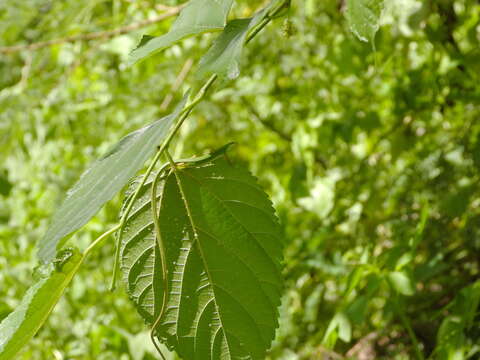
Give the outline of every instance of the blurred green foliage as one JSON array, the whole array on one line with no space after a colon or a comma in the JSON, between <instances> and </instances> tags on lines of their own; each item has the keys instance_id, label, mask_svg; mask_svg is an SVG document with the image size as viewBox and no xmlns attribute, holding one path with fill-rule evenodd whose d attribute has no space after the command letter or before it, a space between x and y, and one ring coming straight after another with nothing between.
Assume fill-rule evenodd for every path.
<instances>
[{"instance_id":1,"label":"blurred green foliage","mask_svg":"<svg viewBox=\"0 0 480 360\"><path fill-rule=\"evenodd\" d=\"M293 1L287 21L279 20L264 31L244 50L241 78L218 85L209 100L202 103L184 126L174 148L176 157L200 154L234 140L238 145L232 153L249 167L268 190L282 220L288 240L284 275L287 281L281 312L281 323L270 357L274 359L474 359L480 356L479 276L480 218L480 4L474 0L387 0L375 42L376 51L353 35L346 24L343 1ZM201 85L193 69L177 91L170 91L187 58L197 62L215 36L189 39L133 67L127 67L127 56L144 32L157 35L167 32L171 19L117 37L92 41L66 42L36 50L0 55L0 320L16 306L32 281L32 270L36 264L35 243L45 232L50 216L86 166L127 133L165 114L190 85ZM114 248L112 239L90 256L47 323L25 350L19 359L155 359L144 324L121 288L113 293L108 291ZM158 15L162 8L153 1L103 0L73 1L23 0L0 2L0 47L122 27ZM120 194L72 239L84 247L116 223L121 200ZM260 4L255 1L241 1L233 8L236 16L249 16ZM165 111L159 105L169 93L175 98Z\"/></svg>"}]
</instances>

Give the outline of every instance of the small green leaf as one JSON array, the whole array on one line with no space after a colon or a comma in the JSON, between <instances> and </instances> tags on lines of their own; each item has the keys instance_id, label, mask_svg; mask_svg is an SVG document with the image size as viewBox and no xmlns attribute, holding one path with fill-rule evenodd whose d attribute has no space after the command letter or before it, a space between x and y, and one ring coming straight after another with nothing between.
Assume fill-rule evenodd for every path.
<instances>
[{"instance_id":1,"label":"small green leaf","mask_svg":"<svg viewBox=\"0 0 480 360\"><path fill-rule=\"evenodd\" d=\"M383 0L347 0L347 19L352 32L362 41L368 42L369 40L373 45L375 35L379 28L379 22L383 6Z\"/></svg>"},{"instance_id":2,"label":"small green leaf","mask_svg":"<svg viewBox=\"0 0 480 360\"><path fill-rule=\"evenodd\" d=\"M201 60L198 72L200 76L207 74L211 74L215 73L222 77L234 79L240 74L240 59L248 31L260 22L266 14L266 10L262 10L252 18L244 19L236 19L229 22L222 33L216 40L212 46Z\"/></svg>"},{"instance_id":3,"label":"small green leaf","mask_svg":"<svg viewBox=\"0 0 480 360\"><path fill-rule=\"evenodd\" d=\"M28 291L17 308L0 323L0 360L6 360L13 359L20 349L33 337L43 324L63 293L64 290L71 280L81 264L82 256L77 250L71 249L61 251L58 261L60 267L53 264L43 265L42 269L38 271L39 275L39 279Z\"/></svg>"},{"instance_id":4,"label":"small green leaf","mask_svg":"<svg viewBox=\"0 0 480 360\"><path fill-rule=\"evenodd\" d=\"M343 296L347 300L349 296L356 287L361 280L368 275L368 271L365 267L361 266L358 266L351 272L347 281L347 286Z\"/></svg>"},{"instance_id":5,"label":"small green leaf","mask_svg":"<svg viewBox=\"0 0 480 360\"><path fill-rule=\"evenodd\" d=\"M176 163L177 171L165 166L156 190L158 201L158 229L160 237L156 237L151 200L153 178L147 180L121 234L121 265L129 295L144 319L151 325L162 314L155 332L158 338L185 359L264 359L275 333L282 286L281 265L283 242L279 225L270 201L252 176L246 171L232 166L225 156L214 155L210 161ZM167 281L165 282L162 267L162 251L165 255ZM165 308L161 312L165 294Z\"/></svg>"},{"instance_id":6,"label":"small green leaf","mask_svg":"<svg viewBox=\"0 0 480 360\"><path fill-rule=\"evenodd\" d=\"M322 342L325 346L332 349L335 345L338 337L343 341L348 343L351 339L351 333L352 333L350 321L344 312L339 312L331 320L323 338Z\"/></svg>"},{"instance_id":7,"label":"small green leaf","mask_svg":"<svg viewBox=\"0 0 480 360\"><path fill-rule=\"evenodd\" d=\"M44 262L51 261L55 255L58 246L66 236L77 230L89 221L100 209L110 199L139 171L147 159L151 157L155 150L167 137L171 128L184 106L187 95L171 114L157 121L150 125L129 134L121 140L105 155L93 163L91 167L84 172L80 179L68 192L67 197L55 214L48 230L39 243L39 257Z\"/></svg>"},{"instance_id":8,"label":"small green leaf","mask_svg":"<svg viewBox=\"0 0 480 360\"><path fill-rule=\"evenodd\" d=\"M344 313L340 313L336 315L337 319L338 326L339 332L338 330L339 338L346 343L350 342L351 338L351 334L352 332L350 320L348 318Z\"/></svg>"},{"instance_id":9,"label":"small green leaf","mask_svg":"<svg viewBox=\"0 0 480 360\"><path fill-rule=\"evenodd\" d=\"M405 272L401 271L397 271L389 273L388 277L394 289L400 293L401 294L408 296L410 296L414 294L414 288L412 284L411 280Z\"/></svg>"},{"instance_id":10,"label":"small green leaf","mask_svg":"<svg viewBox=\"0 0 480 360\"><path fill-rule=\"evenodd\" d=\"M227 17L234 0L191 0L185 8L181 12L169 32L163 36L155 37L148 36L143 38L137 48L132 51L129 60L130 64L133 64L187 37L208 32L222 30L225 26Z\"/></svg>"},{"instance_id":11,"label":"small green leaf","mask_svg":"<svg viewBox=\"0 0 480 360\"><path fill-rule=\"evenodd\" d=\"M278 0L274 0L263 9L255 14L252 18L244 19L236 19L229 22L221 34L215 41L213 45L202 58L199 65L198 75L201 76L212 74L216 74L223 78L234 79L238 77L240 73L240 62L243 49L249 31L257 25L267 16L268 12L278 4Z\"/></svg>"}]
</instances>

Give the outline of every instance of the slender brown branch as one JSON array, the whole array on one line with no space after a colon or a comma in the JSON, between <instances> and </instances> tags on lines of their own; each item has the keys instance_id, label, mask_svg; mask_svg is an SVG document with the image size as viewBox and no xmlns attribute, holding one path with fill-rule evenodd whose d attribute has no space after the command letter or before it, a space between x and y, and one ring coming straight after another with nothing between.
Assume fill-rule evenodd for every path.
<instances>
[{"instance_id":1,"label":"slender brown branch","mask_svg":"<svg viewBox=\"0 0 480 360\"><path fill-rule=\"evenodd\" d=\"M377 332L372 332L358 340L356 344L348 350L345 356L348 358L352 358L359 357L360 354L362 354L370 356L375 357L375 350L373 345L374 341L380 336Z\"/></svg>"},{"instance_id":2,"label":"slender brown branch","mask_svg":"<svg viewBox=\"0 0 480 360\"><path fill-rule=\"evenodd\" d=\"M291 142L292 140L291 136L275 126L273 122L271 120L265 119L260 115L256 109L246 97L242 96L240 99L244 105L248 108L248 110L260 124L271 131L279 136L279 137L287 142Z\"/></svg>"},{"instance_id":3,"label":"slender brown branch","mask_svg":"<svg viewBox=\"0 0 480 360\"><path fill-rule=\"evenodd\" d=\"M318 346L316 351L315 354L316 355L318 356L318 359L336 359L340 360L345 359L342 355L332 350L326 348L320 345L321 346Z\"/></svg>"},{"instance_id":4,"label":"slender brown branch","mask_svg":"<svg viewBox=\"0 0 480 360\"><path fill-rule=\"evenodd\" d=\"M111 30L101 31L81 34L59 38L28 44L24 44L4 47L0 47L0 54L11 54L26 50L34 51L42 48L69 42L84 41L110 38L134 31L177 15L184 6L178 6L176 7L172 7L164 13L151 19L145 20L122 27Z\"/></svg>"},{"instance_id":5,"label":"slender brown branch","mask_svg":"<svg viewBox=\"0 0 480 360\"><path fill-rule=\"evenodd\" d=\"M163 101L160 107L160 111L165 111L168 107L173 99L175 93L179 88L184 81L189 72L192 67L194 61L190 58L188 58L186 62L184 64L181 70L172 86L170 91L166 96Z\"/></svg>"},{"instance_id":6,"label":"slender brown branch","mask_svg":"<svg viewBox=\"0 0 480 360\"><path fill-rule=\"evenodd\" d=\"M247 98L243 96L240 99L244 105L248 108L249 111L259 123L285 141L291 143L293 140L291 135L278 128L271 119L264 119L258 112L253 105L249 102ZM327 161L321 156L318 153L314 152L314 156L315 162L321 165L323 169L328 169Z\"/></svg>"}]
</instances>

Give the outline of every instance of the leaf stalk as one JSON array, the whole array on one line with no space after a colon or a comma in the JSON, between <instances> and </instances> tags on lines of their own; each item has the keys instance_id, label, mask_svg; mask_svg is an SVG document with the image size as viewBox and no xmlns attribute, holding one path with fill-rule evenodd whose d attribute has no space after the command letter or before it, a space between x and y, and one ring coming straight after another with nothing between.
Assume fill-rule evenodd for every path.
<instances>
[{"instance_id":1,"label":"leaf stalk","mask_svg":"<svg viewBox=\"0 0 480 360\"><path fill-rule=\"evenodd\" d=\"M217 75L212 75L209 79L199 91L190 104L187 105L181 112L180 117L175 126L158 150L155 155L145 174L136 189L128 204L126 209L120 221L119 228L120 234L125 226L126 221L136 199L138 198L139 194L147 179L150 175L161 156L186 119L197 104L200 103L205 96L209 88L211 87L218 77ZM110 291L114 291L116 286L116 280L118 275L120 252L120 245L117 240L115 256L114 266L110 288Z\"/></svg>"},{"instance_id":2,"label":"leaf stalk","mask_svg":"<svg viewBox=\"0 0 480 360\"><path fill-rule=\"evenodd\" d=\"M157 190L158 182L164 172L161 169L156 175L152 184L151 193L151 202L152 214L155 231L155 237L160 254L163 283L163 292L161 308L156 319L153 324L150 333L151 340L163 360L165 360L165 358L155 339L155 331L160 323L160 322L165 310L167 295L169 293L168 284L168 273L166 261L165 245L163 242L160 230L159 221L157 197Z\"/></svg>"}]
</instances>

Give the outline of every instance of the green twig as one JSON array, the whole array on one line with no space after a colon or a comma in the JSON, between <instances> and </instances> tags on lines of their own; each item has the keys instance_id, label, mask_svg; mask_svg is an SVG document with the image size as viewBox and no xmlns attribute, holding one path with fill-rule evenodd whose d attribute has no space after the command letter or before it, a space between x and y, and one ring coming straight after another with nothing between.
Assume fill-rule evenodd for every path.
<instances>
[{"instance_id":1,"label":"green twig","mask_svg":"<svg viewBox=\"0 0 480 360\"><path fill-rule=\"evenodd\" d=\"M424 354L420 348L420 344L412 327L410 321L403 311L404 309L400 309L400 305L398 302L398 296L395 296L393 300L395 310L400 319L412 342L415 353L417 360L425 360Z\"/></svg>"},{"instance_id":2,"label":"green twig","mask_svg":"<svg viewBox=\"0 0 480 360\"><path fill-rule=\"evenodd\" d=\"M83 254L83 258L85 258L97 245L107 237L112 234L120 228L120 224L117 224L116 226L99 236L95 241L90 244L84 252Z\"/></svg>"},{"instance_id":3,"label":"green twig","mask_svg":"<svg viewBox=\"0 0 480 360\"><path fill-rule=\"evenodd\" d=\"M279 2L276 6L269 10L265 16L260 22L260 23L253 28L247 36L245 43L249 43L269 22L279 15L282 10L289 7L291 2L290 0L284 0Z\"/></svg>"},{"instance_id":4,"label":"green twig","mask_svg":"<svg viewBox=\"0 0 480 360\"><path fill-rule=\"evenodd\" d=\"M155 340L155 332L160 322L165 310L167 295L169 291L168 288L168 273L166 261L165 246L162 239L160 230L158 214L157 193L157 188L158 182L162 175L164 171L159 171L155 177L152 184L151 193L151 203L152 215L154 224L155 232L155 237L159 250L161 261L162 272L163 278L163 292L161 308L156 319L153 324L150 333L151 340L163 360L166 360L160 348Z\"/></svg>"},{"instance_id":5,"label":"green twig","mask_svg":"<svg viewBox=\"0 0 480 360\"><path fill-rule=\"evenodd\" d=\"M161 156L169 144L193 109L205 96L208 90L216 80L218 76L214 74L199 91L190 104L187 105L182 111L179 119L174 127L156 153L151 163L142 179L136 189L128 204L124 213L120 221L119 232L122 232L127 219L135 201L138 197L143 186L150 175ZM110 290L113 291L116 285L116 278L118 277L118 273L120 253L120 245L117 240L115 256L114 266Z\"/></svg>"}]
</instances>

